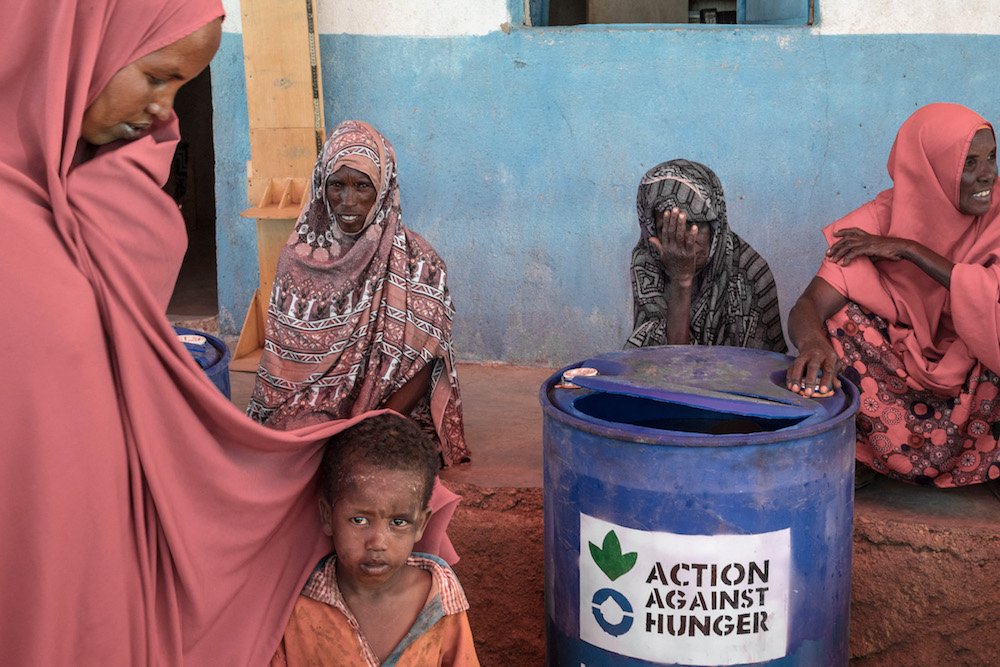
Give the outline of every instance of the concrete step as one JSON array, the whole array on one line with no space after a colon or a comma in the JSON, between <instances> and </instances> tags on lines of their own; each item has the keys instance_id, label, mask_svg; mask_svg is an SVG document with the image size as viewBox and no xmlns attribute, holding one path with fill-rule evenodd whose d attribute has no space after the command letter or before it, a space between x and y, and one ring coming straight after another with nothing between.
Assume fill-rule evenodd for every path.
<instances>
[{"instance_id":1,"label":"concrete step","mask_svg":"<svg viewBox=\"0 0 1000 667\"><path fill-rule=\"evenodd\" d=\"M870 485L856 491L852 587L851 651L858 665L875 667L907 665L1000 666L1000 637L997 630L1000 619L1000 502L984 484L954 490L919 487L880 477Z\"/></svg>"}]
</instances>

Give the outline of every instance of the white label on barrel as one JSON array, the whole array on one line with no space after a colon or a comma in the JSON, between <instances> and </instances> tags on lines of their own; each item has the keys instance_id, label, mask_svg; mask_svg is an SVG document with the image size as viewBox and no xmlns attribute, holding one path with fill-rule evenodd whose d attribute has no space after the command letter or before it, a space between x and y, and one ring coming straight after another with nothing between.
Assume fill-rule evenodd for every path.
<instances>
[{"instance_id":1,"label":"white label on barrel","mask_svg":"<svg viewBox=\"0 0 1000 667\"><path fill-rule=\"evenodd\" d=\"M787 655L791 550L790 529L750 535L689 535L635 530L581 514L580 537L580 638L587 643L618 654L656 662L692 665L724 665L750 663L780 658Z\"/></svg>"}]
</instances>

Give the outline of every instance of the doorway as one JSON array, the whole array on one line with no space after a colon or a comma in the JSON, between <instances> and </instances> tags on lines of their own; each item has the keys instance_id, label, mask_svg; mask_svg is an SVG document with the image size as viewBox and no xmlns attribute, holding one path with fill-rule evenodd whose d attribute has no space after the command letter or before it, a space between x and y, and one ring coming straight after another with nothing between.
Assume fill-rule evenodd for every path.
<instances>
[{"instance_id":1,"label":"doorway","mask_svg":"<svg viewBox=\"0 0 1000 667\"><path fill-rule=\"evenodd\" d=\"M181 139L178 145L165 189L175 200L183 216L188 237L188 247L167 312L171 321L197 322L203 320L211 320L203 325L191 324L196 328L217 329L218 301L217 287L216 238L215 167L210 66L178 91L174 108L179 118Z\"/></svg>"}]
</instances>

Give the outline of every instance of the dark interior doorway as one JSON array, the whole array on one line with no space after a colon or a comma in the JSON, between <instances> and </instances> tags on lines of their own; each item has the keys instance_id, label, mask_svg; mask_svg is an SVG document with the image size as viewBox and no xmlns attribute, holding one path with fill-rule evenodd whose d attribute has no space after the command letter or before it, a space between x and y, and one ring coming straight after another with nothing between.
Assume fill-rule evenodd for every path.
<instances>
[{"instance_id":1,"label":"dark interior doorway","mask_svg":"<svg viewBox=\"0 0 1000 667\"><path fill-rule=\"evenodd\" d=\"M200 75L181 88L175 99L175 110L179 118L181 137L165 189L176 201L183 215L188 236L188 248L168 310L171 320L217 317L218 309L216 270L216 240L215 167L210 67L206 69Z\"/></svg>"}]
</instances>

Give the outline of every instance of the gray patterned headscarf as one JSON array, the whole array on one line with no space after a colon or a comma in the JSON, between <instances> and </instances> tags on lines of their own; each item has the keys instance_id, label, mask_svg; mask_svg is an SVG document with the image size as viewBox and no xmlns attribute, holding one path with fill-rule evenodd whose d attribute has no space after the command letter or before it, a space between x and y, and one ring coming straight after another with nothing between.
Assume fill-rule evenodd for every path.
<instances>
[{"instance_id":1,"label":"gray patterned headscarf","mask_svg":"<svg viewBox=\"0 0 1000 667\"><path fill-rule=\"evenodd\" d=\"M708 260L696 276L691 308L690 337L693 344L738 346L786 352L787 348L782 331L776 286L768 264L752 247L731 231L728 225L724 192L720 181L713 171L700 163L679 159L662 163L649 170L639 184L637 199L640 238L633 251L631 272L635 319L633 332L626 343L626 348L665 344L666 340L666 316L669 306L664 296L669 279L665 273L658 253L648 240L656 234L656 220L663 210L676 207L685 213L689 222L710 224L711 236Z\"/></svg>"}]
</instances>

